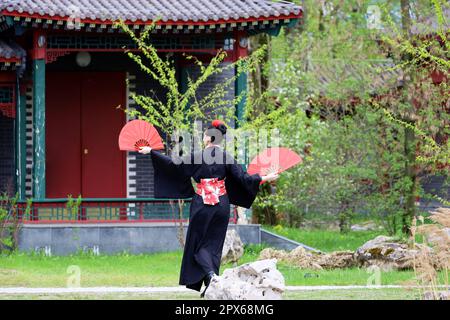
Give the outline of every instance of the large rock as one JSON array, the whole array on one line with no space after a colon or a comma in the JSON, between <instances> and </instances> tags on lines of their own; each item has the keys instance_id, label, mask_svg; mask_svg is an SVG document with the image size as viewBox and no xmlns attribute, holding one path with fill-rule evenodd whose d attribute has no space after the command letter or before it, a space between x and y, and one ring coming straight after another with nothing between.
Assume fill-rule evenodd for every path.
<instances>
[{"instance_id":1,"label":"large rock","mask_svg":"<svg viewBox=\"0 0 450 320\"><path fill-rule=\"evenodd\" d=\"M298 247L290 251L287 255L286 259L285 259L287 263L295 265L301 268L316 269L322 269L322 268L316 261L316 254L313 253L308 251L303 247L302 246L298 246Z\"/></svg>"},{"instance_id":2,"label":"large rock","mask_svg":"<svg viewBox=\"0 0 450 320\"><path fill-rule=\"evenodd\" d=\"M325 269L329 269L350 268L356 266L356 261L354 258L354 252L350 251L337 251L327 254L322 254L318 255L317 260L317 264L321 266L321 267Z\"/></svg>"},{"instance_id":3,"label":"large rock","mask_svg":"<svg viewBox=\"0 0 450 320\"><path fill-rule=\"evenodd\" d=\"M281 273L276 268L277 259L268 259L246 264L235 268L226 269L221 276L217 276L213 277L204 297L209 300L280 300L285 289L285 283L284 278Z\"/></svg>"},{"instance_id":4,"label":"large rock","mask_svg":"<svg viewBox=\"0 0 450 320\"><path fill-rule=\"evenodd\" d=\"M385 236L379 236L374 239L370 240L360 247L354 252L350 251L338 251L330 253L321 253L311 252L306 250L300 246L289 252L282 250L278 250L271 248L267 248L261 251L259 259L270 259L274 258L294 266L304 269L333 269L357 267L369 267L374 265L379 267L383 270L398 270L413 269L415 263L418 267L425 256L432 259L433 263L432 267L439 269L444 269L448 268L448 254L438 254L431 248L425 245L416 243L413 248L407 244L393 238Z\"/></svg>"},{"instance_id":5,"label":"large rock","mask_svg":"<svg viewBox=\"0 0 450 320\"><path fill-rule=\"evenodd\" d=\"M379 236L367 242L355 251L355 260L362 266L367 266L376 265L380 267L384 270L395 269L399 270L412 269L414 265L414 258L418 255L419 251L416 249L409 248L407 244L399 241L394 238L385 236Z\"/></svg>"},{"instance_id":6,"label":"large rock","mask_svg":"<svg viewBox=\"0 0 450 320\"><path fill-rule=\"evenodd\" d=\"M315 258L312 253L307 251L302 247L298 245L298 247L289 252L282 250L278 250L271 248L266 248L262 250L258 259L262 260L263 259L271 259L275 258L276 259L298 267L308 269L323 269L315 262Z\"/></svg>"},{"instance_id":7,"label":"large rock","mask_svg":"<svg viewBox=\"0 0 450 320\"><path fill-rule=\"evenodd\" d=\"M261 251L258 259L260 260L271 259L276 259L280 261L286 261L288 256L288 252L281 250L274 249L269 247L270 248L266 248Z\"/></svg>"},{"instance_id":8,"label":"large rock","mask_svg":"<svg viewBox=\"0 0 450 320\"><path fill-rule=\"evenodd\" d=\"M269 259L274 258L300 268L305 269L313 269L315 270L341 268L349 268L355 266L356 262L351 251L339 251L327 254L323 253L317 253L308 251L300 245L298 247L289 252L282 250L276 250L271 248L267 248L261 251L259 259Z\"/></svg>"},{"instance_id":9,"label":"large rock","mask_svg":"<svg viewBox=\"0 0 450 320\"><path fill-rule=\"evenodd\" d=\"M237 263L244 253L243 244L238 234L235 229L231 229L227 231L222 252L221 263L224 264L229 263L227 262Z\"/></svg>"}]
</instances>

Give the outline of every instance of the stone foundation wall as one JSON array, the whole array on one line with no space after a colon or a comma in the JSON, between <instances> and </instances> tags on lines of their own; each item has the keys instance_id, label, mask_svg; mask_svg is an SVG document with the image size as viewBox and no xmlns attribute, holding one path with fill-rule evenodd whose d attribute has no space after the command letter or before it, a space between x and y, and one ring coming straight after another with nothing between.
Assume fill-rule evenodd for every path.
<instances>
[{"instance_id":1,"label":"stone foundation wall","mask_svg":"<svg viewBox=\"0 0 450 320\"><path fill-rule=\"evenodd\" d=\"M75 253L79 251L90 251L97 252L101 254L109 254L120 253L125 251L133 254L150 253L181 250L177 235L178 231L178 227L173 224L129 223L118 224L98 224L80 225L74 224L48 225L24 225L19 234L19 251L34 251L51 252L52 255L66 255ZM261 242L260 235L260 225L238 225L230 224L229 229L236 229L244 244L258 244ZM186 235L187 226L184 226L184 235Z\"/></svg>"}]
</instances>

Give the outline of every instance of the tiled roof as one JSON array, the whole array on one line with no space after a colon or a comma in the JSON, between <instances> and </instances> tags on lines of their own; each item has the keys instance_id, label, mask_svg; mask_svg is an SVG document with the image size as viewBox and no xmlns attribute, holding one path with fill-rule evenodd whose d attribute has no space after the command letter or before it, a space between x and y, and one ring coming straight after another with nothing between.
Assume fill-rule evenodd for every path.
<instances>
[{"instance_id":1,"label":"tiled roof","mask_svg":"<svg viewBox=\"0 0 450 320\"><path fill-rule=\"evenodd\" d=\"M11 59L16 60L20 62L21 60L25 55L25 50L22 48L17 44L13 42L8 43L8 42L1 40L0 41L0 61L3 59Z\"/></svg>"},{"instance_id":2,"label":"tiled roof","mask_svg":"<svg viewBox=\"0 0 450 320\"><path fill-rule=\"evenodd\" d=\"M159 20L166 22L171 21L180 23L191 22L195 23L240 20L265 20L269 18L299 17L302 11L301 7L290 2L284 1L260 0L96 0L1 0L0 9L5 15L13 15L17 14L34 16L51 17L55 19L61 19L69 17L79 18L85 20L115 21L120 19L134 22L139 21L145 22Z\"/></svg>"}]
</instances>

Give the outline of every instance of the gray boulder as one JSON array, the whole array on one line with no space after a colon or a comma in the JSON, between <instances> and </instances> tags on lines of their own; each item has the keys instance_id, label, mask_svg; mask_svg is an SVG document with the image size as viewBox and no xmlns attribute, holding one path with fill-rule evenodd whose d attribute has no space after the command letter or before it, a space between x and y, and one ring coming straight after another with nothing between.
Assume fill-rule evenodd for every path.
<instances>
[{"instance_id":1,"label":"gray boulder","mask_svg":"<svg viewBox=\"0 0 450 320\"><path fill-rule=\"evenodd\" d=\"M379 236L367 242L356 250L354 256L359 265L367 267L372 265L376 265L385 270L395 269L396 270L412 269L414 265L414 260L419 252L417 249L410 248L407 244L395 239L395 238L384 236Z\"/></svg>"},{"instance_id":2,"label":"gray boulder","mask_svg":"<svg viewBox=\"0 0 450 320\"><path fill-rule=\"evenodd\" d=\"M221 276L217 276L213 277L204 297L209 300L280 300L285 289L285 283L283 275L276 269L277 259L268 259L246 264L235 268L226 269Z\"/></svg>"},{"instance_id":3,"label":"gray boulder","mask_svg":"<svg viewBox=\"0 0 450 320\"><path fill-rule=\"evenodd\" d=\"M225 264L230 262L233 263L237 263L242 256L244 252L243 243L240 238L237 232L233 229L229 229L226 234L226 236L223 247L221 260L221 264Z\"/></svg>"}]
</instances>

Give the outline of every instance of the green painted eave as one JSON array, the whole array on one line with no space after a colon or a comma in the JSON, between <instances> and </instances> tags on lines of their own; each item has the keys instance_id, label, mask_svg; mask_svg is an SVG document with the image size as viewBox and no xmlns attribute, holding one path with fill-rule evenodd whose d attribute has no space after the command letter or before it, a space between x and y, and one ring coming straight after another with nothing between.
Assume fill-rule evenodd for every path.
<instances>
[{"instance_id":1,"label":"green painted eave","mask_svg":"<svg viewBox=\"0 0 450 320\"><path fill-rule=\"evenodd\" d=\"M291 28L298 24L299 23L299 19L291 19L288 23L284 23L274 26L269 26L265 28L259 29L248 30L249 37L250 36L255 35L263 33L266 33L272 36L277 36L281 33L281 28L285 27L287 28Z\"/></svg>"}]
</instances>

